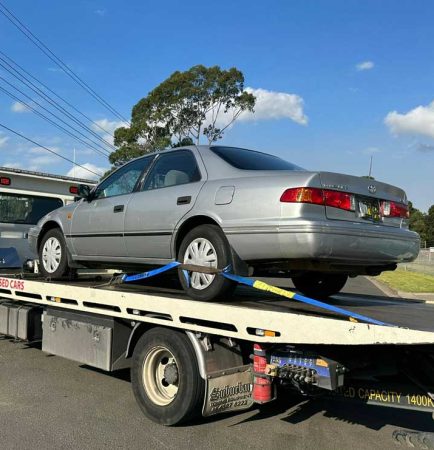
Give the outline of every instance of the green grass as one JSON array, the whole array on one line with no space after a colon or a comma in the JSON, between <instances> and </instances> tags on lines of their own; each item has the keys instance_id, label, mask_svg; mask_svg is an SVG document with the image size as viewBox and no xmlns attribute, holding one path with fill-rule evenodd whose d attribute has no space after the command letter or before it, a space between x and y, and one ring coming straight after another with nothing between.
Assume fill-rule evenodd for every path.
<instances>
[{"instance_id":1,"label":"green grass","mask_svg":"<svg viewBox=\"0 0 434 450\"><path fill-rule=\"evenodd\" d=\"M434 276L426 274L401 270L397 270L392 272L384 272L379 276L375 278L396 290L407 292L424 293L434 293Z\"/></svg>"}]
</instances>

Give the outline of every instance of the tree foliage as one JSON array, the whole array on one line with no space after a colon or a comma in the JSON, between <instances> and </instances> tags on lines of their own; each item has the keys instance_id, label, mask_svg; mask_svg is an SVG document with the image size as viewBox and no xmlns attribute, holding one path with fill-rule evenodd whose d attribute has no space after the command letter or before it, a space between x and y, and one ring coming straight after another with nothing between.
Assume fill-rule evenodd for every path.
<instances>
[{"instance_id":1,"label":"tree foliage","mask_svg":"<svg viewBox=\"0 0 434 450\"><path fill-rule=\"evenodd\" d=\"M197 65L184 72L176 71L135 105L132 110L131 126L116 129L114 134L117 150L110 155L110 162L117 166L133 158L155 150L163 149L172 146L186 145L194 143L199 144L203 135L210 144L223 136L225 130L236 120L243 111L253 112L256 97L244 90L244 77L241 71L235 68L223 70L218 66L208 67Z\"/></svg>"},{"instance_id":2,"label":"tree foliage","mask_svg":"<svg viewBox=\"0 0 434 450\"><path fill-rule=\"evenodd\" d=\"M434 246L434 204L429 208L428 213L424 213L413 207L412 203L409 201L409 209L410 213L409 226L410 229L419 233L422 242L422 246Z\"/></svg>"}]
</instances>

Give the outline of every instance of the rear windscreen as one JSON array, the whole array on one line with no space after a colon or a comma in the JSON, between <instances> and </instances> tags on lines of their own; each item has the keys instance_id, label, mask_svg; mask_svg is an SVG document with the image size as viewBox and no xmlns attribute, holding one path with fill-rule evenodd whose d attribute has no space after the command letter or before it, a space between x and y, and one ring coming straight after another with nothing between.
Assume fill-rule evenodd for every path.
<instances>
[{"instance_id":1,"label":"rear windscreen","mask_svg":"<svg viewBox=\"0 0 434 450\"><path fill-rule=\"evenodd\" d=\"M291 170L295 171L304 170L302 168L275 156L255 151L240 148L217 146L213 146L209 148L225 161L237 169L248 170Z\"/></svg>"},{"instance_id":2,"label":"rear windscreen","mask_svg":"<svg viewBox=\"0 0 434 450\"><path fill-rule=\"evenodd\" d=\"M62 199L58 198L39 196L33 196L20 194L4 193L0 193L0 222L7 223L14 223L34 225L44 216L50 212L58 208L63 206Z\"/></svg>"}]
</instances>

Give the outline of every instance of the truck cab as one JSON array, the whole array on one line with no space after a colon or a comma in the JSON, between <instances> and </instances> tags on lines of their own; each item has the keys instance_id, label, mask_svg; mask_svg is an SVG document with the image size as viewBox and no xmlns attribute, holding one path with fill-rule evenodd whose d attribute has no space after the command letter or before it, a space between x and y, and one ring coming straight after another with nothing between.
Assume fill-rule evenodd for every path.
<instances>
[{"instance_id":1,"label":"truck cab","mask_svg":"<svg viewBox=\"0 0 434 450\"><path fill-rule=\"evenodd\" d=\"M27 262L35 260L37 256L30 249L27 239L29 229L37 223L43 216L52 211L75 201L79 184L86 184L91 187L95 185L95 181L12 168L0 167L0 270L22 268Z\"/></svg>"}]
</instances>

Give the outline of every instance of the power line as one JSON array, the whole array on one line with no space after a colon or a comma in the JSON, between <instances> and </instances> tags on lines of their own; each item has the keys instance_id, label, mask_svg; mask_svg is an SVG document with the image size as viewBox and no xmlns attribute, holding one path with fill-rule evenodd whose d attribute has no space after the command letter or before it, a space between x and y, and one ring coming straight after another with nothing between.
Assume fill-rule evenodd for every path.
<instances>
[{"instance_id":1,"label":"power line","mask_svg":"<svg viewBox=\"0 0 434 450\"><path fill-rule=\"evenodd\" d=\"M97 127L104 132L112 136L114 135L107 130L95 121L94 121L89 117L69 102L64 98L51 89L45 84L37 78L30 73L10 57L0 50L0 55L1 55L21 70L21 71L34 80L51 93L63 102L68 106L79 114ZM2 58L1 59L8 64L11 68L12 66L8 63Z\"/></svg>"},{"instance_id":2,"label":"power line","mask_svg":"<svg viewBox=\"0 0 434 450\"><path fill-rule=\"evenodd\" d=\"M15 74L2 63L2 61L5 61L0 55L0 66L16 79L17 79L40 97L49 103L61 113L67 117L89 133L103 143L108 146L113 150L117 149L111 144L104 139L94 131L60 105L59 103L46 94L33 83L26 78L22 75L6 62L6 64L12 68L18 75Z\"/></svg>"},{"instance_id":3,"label":"power line","mask_svg":"<svg viewBox=\"0 0 434 450\"><path fill-rule=\"evenodd\" d=\"M102 175L84 166L74 162L74 161L48 148L27 137L24 135L12 129L1 123L0 122L0 127L7 130L7 131L11 132L20 137L32 143L38 147L42 148L55 155L75 165L76 166L81 168L99 177Z\"/></svg>"},{"instance_id":4,"label":"power line","mask_svg":"<svg viewBox=\"0 0 434 450\"><path fill-rule=\"evenodd\" d=\"M83 140L74 134L45 115L36 109L31 105L22 100L6 89L0 85L0 91L4 92L6 95L22 104L27 108L33 112L33 113L47 121L57 128L61 130L70 136L87 146L93 149L101 154L106 157L108 155L102 152L98 149L87 142Z\"/></svg>"},{"instance_id":5,"label":"power line","mask_svg":"<svg viewBox=\"0 0 434 450\"><path fill-rule=\"evenodd\" d=\"M0 12L23 34L60 68L73 80L85 90L97 101L118 118L128 123L130 122L126 119L113 107L97 93L83 80L71 69L56 55L27 27L20 21L18 17L13 14L4 4L0 2Z\"/></svg>"},{"instance_id":6,"label":"power line","mask_svg":"<svg viewBox=\"0 0 434 450\"><path fill-rule=\"evenodd\" d=\"M98 150L97 151L107 157L108 153L106 149L100 144L92 140L80 131L68 123L48 109L35 100L28 96L28 95L1 76L0 75L0 80L1 80L24 96L26 98L32 103L36 104L40 108L48 113L59 121L78 133L78 134L82 136L90 142L95 145L96 145L104 151ZM33 111L37 110L30 105L32 104L27 104L20 99L16 100L23 103ZM95 149L92 145L86 142L82 141L87 145ZM2 89L4 92L5 90L3 87Z\"/></svg>"}]
</instances>

